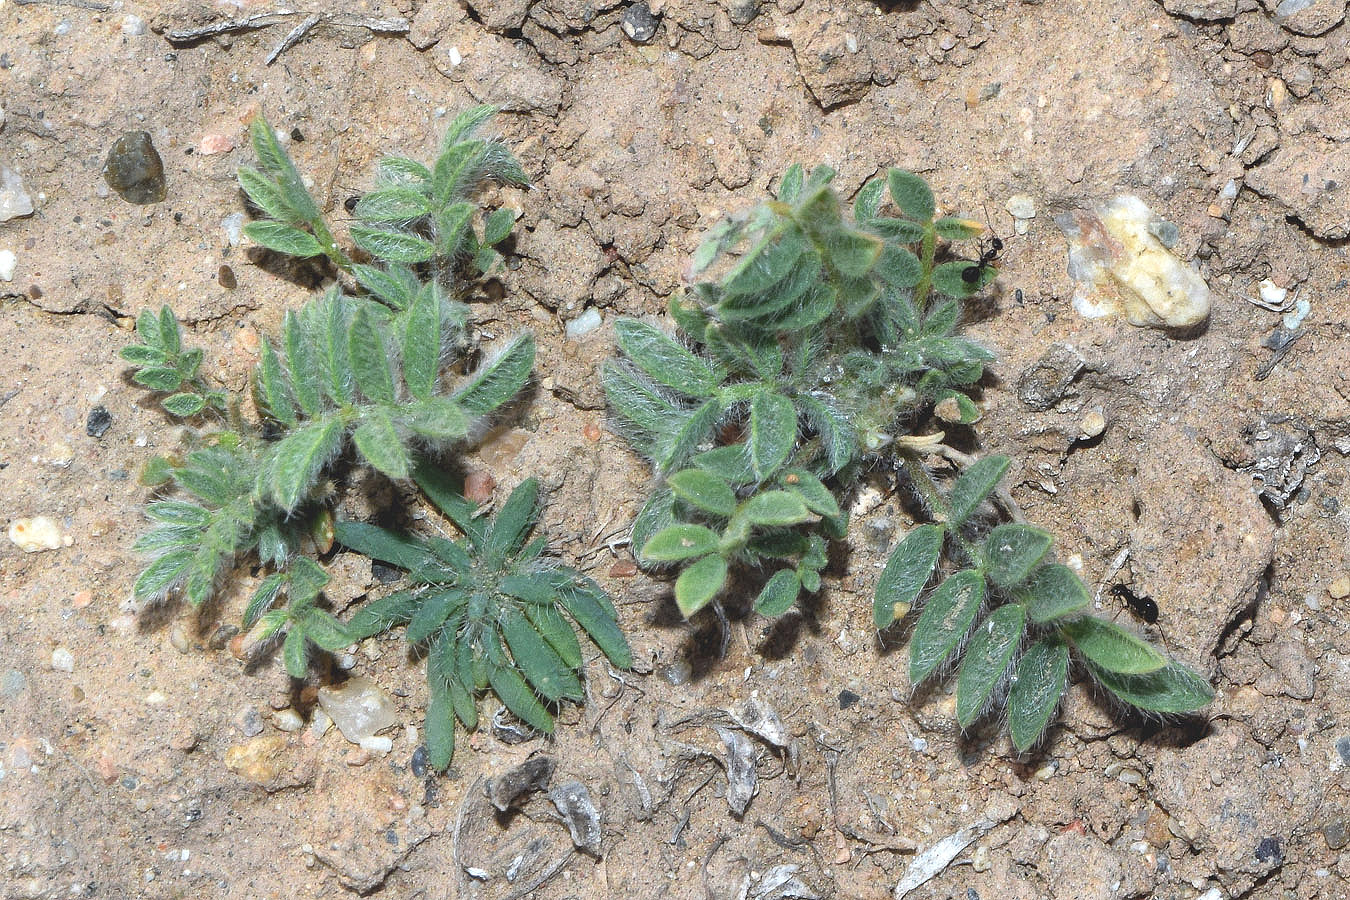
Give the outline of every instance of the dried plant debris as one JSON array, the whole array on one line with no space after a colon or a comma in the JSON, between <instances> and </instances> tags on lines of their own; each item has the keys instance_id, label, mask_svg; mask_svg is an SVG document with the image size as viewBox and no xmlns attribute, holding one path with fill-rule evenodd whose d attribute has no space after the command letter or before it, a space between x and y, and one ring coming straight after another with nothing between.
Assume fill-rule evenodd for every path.
<instances>
[{"instance_id":1,"label":"dried plant debris","mask_svg":"<svg viewBox=\"0 0 1350 900\"><path fill-rule=\"evenodd\" d=\"M1244 435L1252 451L1252 462L1243 469L1249 472L1260 482L1262 496L1278 509L1282 509L1299 493L1309 469L1321 459L1321 453L1312 430L1289 416L1277 415L1262 419L1255 425L1244 429Z\"/></svg>"},{"instance_id":2,"label":"dried plant debris","mask_svg":"<svg viewBox=\"0 0 1350 900\"><path fill-rule=\"evenodd\" d=\"M523 796L530 793L547 789L557 762L552 756L540 755L531 758L495 778L488 780L485 786L485 794L496 809L501 812L506 812Z\"/></svg>"},{"instance_id":3,"label":"dried plant debris","mask_svg":"<svg viewBox=\"0 0 1350 900\"><path fill-rule=\"evenodd\" d=\"M718 726L714 726L725 747L725 765L728 783L726 801L732 813L738 817L743 815L758 790L757 774L755 766L756 756L753 744L742 732Z\"/></svg>"},{"instance_id":4,"label":"dried plant debris","mask_svg":"<svg viewBox=\"0 0 1350 900\"><path fill-rule=\"evenodd\" d=\"M601 817L592 800L589 790L581 781L573 780L550 789L548 796L567 826L574 846L595 857L599 858L602 836Z\"/></svg>"}]
</instances>

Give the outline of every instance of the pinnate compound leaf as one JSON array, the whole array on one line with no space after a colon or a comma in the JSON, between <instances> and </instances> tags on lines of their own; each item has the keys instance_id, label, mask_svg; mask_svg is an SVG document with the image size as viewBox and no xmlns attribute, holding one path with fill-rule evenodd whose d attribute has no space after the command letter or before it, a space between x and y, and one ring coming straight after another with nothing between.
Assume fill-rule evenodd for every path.
<instances>
[{"instance_id":1,"label":"pinnate compound leaf","mask_svg":"<svg viewBox=\"0 0 1350 900\"><path fill-rule=\"evenodd\" d=\"M766 479L782 465L793 448L797 432L797 419L795 407L788 398L770 391L763 391L755 395L751 403L747 443L757 479Z\"/></svg>"},{"instance_id":2,"label":"pinnate compound leaf","mask_svg":"<svg viewBox=\"0 0 1350 900\"><path fill-rule=\"evenodd\" d=\"M788 491L778 490L771 490L756 494L743 503L736 515L754 525L773 527L791 526L809 520L812 515L800 495Z\"/></svg>"},{"instance_id":3,"label":"pinnate compound leaf","mask_svg":"<svg viewBox=\"0 0 1350 900\"><path fill-rule=\"evenodd\" d=\"M1010 733L1015 749L1019 752L1024 752L1034 745L1044 732L1066 688L1069 657L1067 647L1058 638L1046 637L1031 645L1015 667L1007 705Z\"/></svg>"},{"instance_id":4,"label":"pinnate compound leaf","mask_svg":"<svg viewBox=\"0 0 1350 900\"><path fill-rule=\"evenodd\" d=\"M288 512L299 506L316 482L323 467L336 456L341 447L344 429L339 419L335 417L318 420L292 433L275 446L272 468L272 494L279 505Z\"/></svg>"},{"instance_id":5,"label":"pinnate compound leaf","mask_svg":"<svg viewBox=\"0 0 1350 900\"><path fill-rule=\"evenodd\" d=\"M1142 710L1164 714L1181 714L1196 711L1208 705L1214 698L1213 689L1199 674L1179 662L1174 661L1151 673L1139 675L1124 675L1089 664L1091 671L1100 684L1122 701Z\"/></svg>"},{"instance_id":6,"label":"pinnate compound leaf","mask_svg":"<svg viewBox=\"0 0 1350 900\"><path fill-rule=\"evenodd\" d=\"M256 244L270 250L303 259L319 256L323 254L323 248L312 234L290 225L278 221L263 220L247 223L243 229L244 233Z\"/></svg>"},{"instance_id":7,"label":"pinnate compound leaf","mask_svg":"<svg viewBox=\"0 0 1350 900\"><path fill-rule=\"evenodd\" d=\"M436 250L433 244L418 236L401 232L353 224L350 229L351 236L356 245L376 258L388 261L413 264L429 261L435 255Z\"/></svg>"},{"instance_id":8,"label":"pinnate compound leaf","mask_svg":"<svg viewBox=\"0 0 1350 900\"><path fill-rule=\"evenodd\" d=\"M1166 658L1142 638L1114 623L1092 616L1086 616L1060 625L1060 631L1073 645L1075 649L1097 669L1122 675L1140 675L1157 671L1167 665Z\"/></svg>"},{"instance_id":9,"label":"pinnate compound leaf","mask_svg":"<svg viewBox=\"0 0 1350 900\"><path fill-rule=\"evenodd\" d=\"M680 499L701 511L728 519L735 511L737 503L735 492L727 482L711 472L698 468L693 468L680 471L670 476L667 482L672 492Z\"/></svg>"},{"instance_id":10,"label":"pinnate compound leaf","mask_svg":"<svg viewBox=\"0 0 1350 900\"><path fill-rule=\"evenodd\" d=\"M935 201L931 189L921 177L911 172L896 168L890 168L887 173L887 182L892 201L910 219L923 223L931 221L935 212Z\"/></svg>"},{"instance_id":11,"label":"pinnate compound leaf","mask_svg":"<svg viewBox=\"0 0 1350 900\"><path fill-rule=\"evenodd\" d=\"M354 444L365 461L390 479L403 479L409 476L411 469L411 460L399 437L389 413L384 408L376 407L367 410L360 425L356 428L352 436Z\"/></svg>"},{"instance_id":12,"label":"pinnate compound leaf","mask_svg":"<svg viewBox=\"0 0 1350 900\"><path fill-rule=\"evenodd\" d=\"M946 661L969 631L985 598L985 581L975 570L962 570L946 579L924 606L914 630L910 650L909 675L912 683L917 684L925 680Z\"/></svg>"},{"instance_id":13,"label":"pinnate compound leaf","mask_svg":"<svg viewBox=\"0 0 1350 900\"><path fill-rule=\"evenodd\" d=\"M958 675L956 712L959 725L964 729L973 724L1007 671L1010 662L1021 640L1025 626L1025 611L1019 604L1011 603L994 610L976 629L967 647Z\"/></svg>"},{"instance_id":14,"label":"pinnate compound leaf","mask_svg":"<svg viewBox=\"0 0 1350 900\"><path fill-rule=\"evenodd\" d=\"M631 361L657 382L696 398L712 397L721 380L721 375L706 363L655 327L637 320L624 318L615 321L616 338L621 348Z\"/></svg>"},{"instance_id":15,"label":"pinnate compound leaf","mask_svg":"<svg viewBox=\"0 0 1350 900\"><path fill-rule=\"evenodd\" d=\"M463 409L472 415L486 415L494 411L518 394L528 378L535 358L535 344L533 335L527 332L512 340L506 347L478 369L468 383L455 394L455 399Z\"/></svg>"},{"instance_id":16,"label":"pinnate compound leaf","mask_svg":"<svg viewBox=\"0 0 1350 900\"><path fill-rule=\"evenodd\" d=\"M583 698L582 686L576 675L519 611L510 608L502 614L499 625L515 663L538 693L550 701L555 703L565 698L579 700Z\"/></svg>"},{"instance_id":17,"label":"pinnate compound leaf","mask_svg":"<svg viewBox=\"0 0 1350 900\"><path fill-rule=\"evenodd\" d=\"M523 678L513 669L505 667L490 667L488 674L488 680L493 690L512 714L535 729L544 733L551 734L554 728L553 718Z\"/></svg>"},{"instance_id":18,"label":"pinnate compound leaf","mask_svg":"<svg viewBox=\"0 0 1350 900\"><path fill-rule=\"evenodd\" d=\"M956 528L963 524L985 499L991 494L1003 477L1010 465L1009 457L995 455L979 459L964 470L953 486L949 498L949 527Z\"/></svg>"},{"instance_id":19,"label":"pinnate compound leaf","mask_svg":"<svg viewBox=\"0 0 1350 900\"><path fill-rule=\"evenodd\" d=\"M902 540L890 557L878 581L874 597L874 624L877 629L884 629L907 614L936 567L941 550L945 531L940 525L926 524L915 528Z\"/></svg>"},{"instance_id":20,"label":"pinnate compound leaf","mask_svg":"<svg viewBox=\"0 0 1350 900\"><path fill-rule=\"evenodd\" d=\"M708 604L724 586L728 572L728 563L719 555L709 555L698 560L683 571L676 581L675 588L675 598L681 612L687 619Z\"/></svg>"},{"instance_id":21,"label":"pinnate compound leaf","mask_svg":"<svg viewBox=\"0 0 1350 900\"><path fill-rule=\"evenodd\" d=\"M768 617L776 617L785 613L795 603L801 587L801 581L796 570L785 568L776 572L763 587L754 604L756 613Z\"/></svg>"},{"instance_id":22,"label":"pinnate compound leaf","mask_svg":"<svg viewBox=\"0 0 1350 900\"><path fill-rule=\"evenodd\" d=\"M984 550L987 576L995 583L1003 587L1010 587L1022 583L1045 556L1053 542L1053 536L1045 530L1027 525L1014 523L998 526L984 540Z\"/></svg>"},{"instance_id":23,"label":"pinnate compound leaf","mask_svg":"<svg viewBox=\"0 0 1350 900\"><path fill-rule=\"evenodd\" d=\"M1019 601L1026 605L1030 620L1037 624L1043 624L1075 614L1087 608L1091 602L1091 595L1081 579L1069 568L1060 564L1047 564L1036 569L1026 583L1014 591Z\"/></svg>"},{"instance_id":24,"label":"pinnate compound leaf","mask_svg":"<svg viewBox=\"0 0 1350 900\"><path fill-rule=\"evenodd\" d=\"M677 524L666 527L653 536L641 549L641 556L645 559L657 562L677 561L705 555L717 551L719 540L717 533L706 527L695 524Z\"/></svg>"}]
</instances>

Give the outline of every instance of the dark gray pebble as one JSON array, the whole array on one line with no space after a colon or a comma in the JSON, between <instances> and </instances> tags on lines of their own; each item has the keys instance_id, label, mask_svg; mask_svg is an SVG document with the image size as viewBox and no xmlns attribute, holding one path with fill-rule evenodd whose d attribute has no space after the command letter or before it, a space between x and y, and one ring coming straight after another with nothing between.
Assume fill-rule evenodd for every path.
<instances>
[{"instance_id":1,"label":"dark gray pebble","mask_svg":"<svg viewBox=\"0 0 1350 900\"><path fill-rule=\"evenodd\" d=\"M140 205L162 202L168 193L162 160L151 141L150 135L144 131L126 132L114 142L108 154L103 170L105 182L127 202Z\"/></svg>"},{"instance_id":2,"label":"dark gray pebble","mask_svg":"<svg viewBox=\"0 0 1350 900\"><path fill-rule=\"evenodd\" d=\"M112 423L112 417L108 410L102 405L95 405L88 414L86 421L86 432L89 437L100 438L109 430Z\"/></svg>"},{"instance_id":3,"label":"dark gray pebble","mask_svg":"<svg viewBox=\"0 0 1350 900\"><path fill-rule=\"evenodd\" d=\"M635 43L645 44L655 36L659 21L652 13L647 2L640 2L632 5L624 12L621 22L622 31Z\"/></svg>"},{"instance_id":4,"label":"dark gray pebble","mask_svg":"<svg viewBox=\"0 0 1350 900\"><path fill-rule=\"evenodd\" d=\"M420 745L413 753L410 760L410 768L413 775L418 778L422 778L426 775L428 767L428 753L425 745Z\"/></svg>"},{"instance_id":5,"label":"dark gray pebble","mask_svg":"<svg viewBox=\"0 0 1350 900\"><path fill-rule=\"evenodd\" d=\"M847 689L843 689L838 695L838 702L841 710L845 710L857 704L861 698L859 694Z\"/></svg>"}]
</instances>

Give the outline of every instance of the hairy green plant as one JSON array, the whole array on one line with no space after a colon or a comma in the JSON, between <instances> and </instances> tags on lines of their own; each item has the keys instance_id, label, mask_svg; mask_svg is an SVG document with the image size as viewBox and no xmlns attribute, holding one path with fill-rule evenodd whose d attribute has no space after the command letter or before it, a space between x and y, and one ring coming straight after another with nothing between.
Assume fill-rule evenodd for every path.
<instances>
[{"instance_id":1,"label":"hairy green plant","mask_svg":"<svg viewBox=\"0 0 1350 900\"><path fill-rule=\"evenodd\" d=\"M514 217L507 209L485 215L483 237L474 230L479 207L470 199L488 178L523 183L521 168L500 143L470 137L493 111L481 106L455 119L432 169L401 159L383 161L381 179L393 171L428 171L426 210L380 229L353 230L354 238L374 262L357 264L338 246L273 130L259 117L250 128L261 170L240 169L241 185L268 218L245 226L248 234L265 247L298 256L325 255L360 285L352 293L339 284L286 315L278 345L266 340L251 381L256 418L243 415L241 399L207 385L199 374L202 350L182 348L181 330L172 310L144 311L136 324L141 343L123 349L123 357L138 366L134 380L161 393L165 411L196 426L190 450L183 459L156 457L147 467L143 480L191 498L156 500L146 510L156 525L138 540L135 549L153 558L134 586L137 599L149 602L177 589L194 608L206 602L239 556L256 551L261 563L280 571L260 584L245 619L274 634L284 623L325 649L340 639L331 623L309 614L320 589L312 564L293 568L303 544L331 544L330 469L345 452L393 479L408 479L419 457L455 446L518 393L530 374L534 356L533 336L522 334L453 386L445 376L448 365L464 357L466 308L453 297L468 285L456 276L465 257L486 268L491 245L506 238ZM306 638L287 639L285 658L291 674L302 674ZM409 254L406 247L421 233L433 235L429 253ZM290 611L278 618L269 609L285 587Z\"/></svg>"},{"instance_id":2,"label":"hairy green plant","mask_svg":"<svg viewBox=\"0 0 1350 900\"><path fill-rule=\"evenodd\" d=\"M405 637L410 648L425 652L430 701L425 719L429 759L436 770L446 769L453 755L456 717L471 731L477 727L476 696L490 687L510 712L537 730L551 734L554 720L548 705L583 700L582 653L575 631L559 610L565 610L616 667L628 669L633 660L608 594L591 579L544 556L546 540L529 538L538 520L537 481L530 478L517 487L492 518L475 515L475 508L459 494L459 486L441 470L422 465L413 473L418 485L465 536L459 540L408 537L367 523L339 522L337 540L356 551L403 568L417 587L392 593L361 608L349 622L346 631L354 640L380 633L397 624L406 624Z\"/></svg>"},{"instance_id":3,"label":"hairy green plant","mask_svg":"<svg viewBox=\"0 0 1350 900\"><path fill-rule=\"evenodd\" d=\"M968 728L989 711L1006 706L1008 728L1015 748L1024 752L1041 739L1067 687L1071 654L1078 658L1097 684L1120 702L1147 712L1169 715L1197 710L1212 701L1213 691L1200 675L1165 655L1129 629L1087 613L1093 600L1085 584L1069 567L1048 560L1053 538L1046 530L1013 521L989 529L979 511L1010 465L1008 457L989 456L968 465L945 493L915 452L904 454L903 467L938 522L916 526L898 545L877 583L873 609L875 626L882 630L907 614L936 572L945 551L965 565L944 578L923 604L910 640L909 678L916 685L955 668L957 683L956 717L961 728Z\"/></svg>"},{"instance_id":4,"label":"hairy green plant","mask_svg":"<svg viewBox=\"0 0 1350 900\"><path fill-rule=\"evenodd\" d=\"M944 496L921 455L940 446L943 433L917 434L935 415L953 425L972 425L980 415L970 395L992 354L959 334L961 300L978 292L997 276L986 258L938 261L942 243L973 239L983 230L974 221L937 215L934 197L922 178L897 168L861 187L849 219L831 185L833 170L792 168L783 176L777 198L716 226L694 256L694 275L721 268L674 299L669 308L683 342L644 322L625 318L614 325L622 357L606 362L602 379L618 430L655 468L657 485L633 525L632 540L639 562L649 567L676 565L675 600L686 617L717 601L737 572L760 574L755 610L770 617L787 612L803 591L818 592L829 540L844 537L848 521L841 505L867 463L891 465L906 475L939 523L917 526L896 549L878 583L873 617L879 630L888 627L915 605L948 546L964 567L947 578L928 600L914 627L911 679L921 683L958 657L958 721L964 727L1006 702L1014 746L1025 751L1042 735L1066 687L1071 649L1101 687L1126 704L1162 714L1198 710L1213 697L1205 681L1128 630L1085 614L1089 593L1071 569L1046 560L1053 539L1046 531L1012 521L977 538L974 516L1004 474L1009 461L995 456L971 464Z\"/></svg>"},{"instance_id":5,"label":"hairy green plant","mask_svg":"<svg viewBox=\"0 0 1350 900\"><path fill-rule=\"evenodd\" d=\"M777 616L792 606L801 590L818 591L827 539L843 537L848 522L836 499L855 482L863 460L883 454L925 408L949 399L964 423L976 419L976 408L964 391L980 379L989 352L955 334L961 312L956 298L970 296L993 278L993 268L980 267L973 282L961 277L969 261L935 263L938 239L974 238L980 228L967 220L936 216L932 194L920 178L898 169L862 188L850 222L830 185L834 171L820 166L807 177L796 165L784 177L776 199L714 229L693 260L696 273L721 260L729 260L721 277L695 284L669 308L689 347L644 321L619 320L615 327L623 358L606 362L602 381L620 431L654 466L661 483L634 525L633 542L642 563L680 565L674 595L686 617L709 603L724 589L734 566L777 566L755 601L758 612ZM898 216L880 215L884 191L888 190Z\"/></svg>"}]
</instances>

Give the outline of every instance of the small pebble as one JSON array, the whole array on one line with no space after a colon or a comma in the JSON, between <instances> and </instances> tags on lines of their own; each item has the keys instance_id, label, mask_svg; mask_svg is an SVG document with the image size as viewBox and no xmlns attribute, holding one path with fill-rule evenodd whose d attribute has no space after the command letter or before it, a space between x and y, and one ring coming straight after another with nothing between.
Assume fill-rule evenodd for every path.
<instances>
[{"instance_id":1,"label":"small pebble","mask_svg":"<svg viewBox=\"0 0 1350 900\"><path fill-rule=\"evenodd\" d=\"M1350 765L1350 736L1344 736L1337 739L1335 743L1335 748L1342 764L1346 765Z\"/></svg>"},{"instance_id":2,"label":"small pebble","mask_svg":"<svg viewBox=\"0 0 1350 900\"><path fill-rule=\"evenodd\" d=\"M74 666L74 658L71 652L67 649L63 647L59 647L52 651L51 660L51 666L54 671L69 673L73 672Z\"/></svg>"},{"instance_id":3,"label":"small pebble","mask_svg":"<svg viewBox=\"0 0 1350 900\"><path fill-rule=\"evenodd\" d=\"M1274 57L1270 52L1263 50L1257 50L1251 54L1252 62L1258 67L1262 69L1270 69L1274 63Z\"/></svg>"},{"instance_id":4,"label":"small pebble","mask_svg":"<svg viewBox=\"0 0 1350 900\"><path fill-rule=\"evenodd\" d=\"M191 651L191 641L186 631L181 624L175 624L171 629L169 636L169 641L172 647L179 652L185 654Z\"/></svg>"},{"instance_id":5,"label":"small pebble","mask_svg":"<svg viewBox=\"0 0 1350 900\"><path fill-rule=\"evenodd\" d=\"M7 282L11 282L15 273L17 265L17 256L13 251L6 249L0 251L0 280Z\"/></svg>"},{"instance_id":6,"label":"small pebble","mask_svg":"<svg viewBox=\"0 0 1350 900\"><path fill-rule=\"evenodd\" d=\"M124 35L131 36L141 36L145 34L147 30L145 21L139 17L134 15L126 15L123 19L121 25L121 30Z\"/></svg>"},{"instance_id":7,"label":"small pebble","mask_svg":"<svg viewBox=\"0 0 1350 900\"><path fill-rule=\"evenodd\" d=\"M688 683L692 675L692 668L689 662L683 659L679 659L667 665L659 667L658 672L665 681L672 686L680 686Z\"/></svg>"},{"instance_id":8,"label":"small pebble","mask_svg":"<svg viewBox=\"0 0 1350 900\"><path fill-rule=\"evenodd\" d=\"M233 270L229 265L221 265L218 270L217 277L218 284L225 289L230 290L237 288L237 279Z\"/></svg>"},{"instance_id":9,"label":"small pebble","mask_svg":"<svg viewBox=\"0 0 1350 900\"><path fill-rule=\"evenodd\" d=\"M62 535L59 527L54 520L46 516L39 516L29 519L18 519L11 524L8 532L10 541L27 553L58 549L71 543L69 536Z\"/></svg>"},{"instance_id":10,"label":"small pebble","mask_svg":"<svg viewBox=\"0 0 1350 900\"><path fill-rule=\"evenodd\" d=\"M1147 227L1148 232L1153 236L1166 248L1170 250L1176 246L1180 237L1179 228L1174 224L1164 220L1156 220L1149 223Z\"/></svg>"},{"instance_id":11,"label":"small pebble","mask_svg":"<svg viewBox=\"0 0 1350 900\"><path fill-rule=\"evenodd\" d=\"M609 571L609 576L615 578L629 578L633 577L638 573L638 569L634 561L630 560L620 560L613 565Z\"/></svg>"},{"instance_id":12,"label":"small pebble","mask_svg":"<svg viewBox=\"0 0 1350 900\"><path fill-rule=\"evenodd\" d=\"M355 751L347 754L344 760L347 766L358 767L363 766L370 762L372 756L370 752L364 748L360 748Z\"/></svg>"},{"instance_id":13,"label":"small pebble","mask_svg":"<svg viewBox=\"0 0 1350 900\"><path fill-rule=\"evenodd\" d=\"M650 41L655 34L660 21L653 15L648 2L638 2L627 8L624 13L621 22L622 31L635 43L644 44Z\"/></svg>"},{"instance_id":14,"label":"small pebble","mask_svg":"<svg viewBox=\"0 0 1350 900\"><path fill-rule=\"evenodd\" d=\"M1016 194L1009 197L1005 206L1010 215L1017 219L1031 219L1036 217L1036 208L1034 200L1029 194Z\"/></svg>"},{"instance_id":15,"label":"small pebble","mask_svg":"<svg viewBox=\"0 0 1350 900\"><path fill-rule=\"evenodd\" d=\"M1080 439L1090 440L1099 436L1104 432L1107 422L1103 412L1100 408L1094 408L1084 415L1079 424Z\"/></svg>"},{"instance_id":16,"label":"small pebble","mask_svg":"<svg viewBox=\"0 0 1350 900\"><path fill-rule=\"evenodd\" d=\"M464 495L466 499L481 505L491 499L496 485L495 478L485 469L473 469L465 476L464 487Z\"/></svg>"},{"instance_id":17,"label":"small pebble","mask_svg":"<svg viewBox=\"0 0 1350 900\"><path fill-rule=\"evenodd\" d=\"M91 437L100 438L109 430L112 420L111 413L102 405L96 405L88 413L85 426L86 434Z\"/></svg>"},{"instance_id":18,"label":"small pebble","mask_svg":"<svg viewBox=\"0 0 1350 900\"><path fill-rule=\"evenodd\" d=\"M385 736L372 736L363 738L359 741L359 745L362 749L372 753L386 754L392 750L393 743L392 738Z\"/></svg>"},{"instance_id":19,"label":"small pebble","mask_svg":"<svg viewBox=\"0 0 1350 900\"><path fill-rule=\"evenodd\" d=\"M1342 575L1331 582L1327 589L1330 597L1337 600L1344 599L1350 595L1350 575Z\"/></svg>"},{"instance_id":20,"label":"small pebble","mask_svg":"<svg viewBox=\"0 0 1350 900\"><path fill-rule=\"evenodd\" d=\"M208 640L208 648L216 651L225 649L229 646L232 639L238 634L240 629L235 625L231 623L226 623L217 627Z\"/></svg>"},{"instance_id":21,"label":"small pebble","mask_svg":"<svg viewBox=\"0 0 1350 900\"><path fill-rule=\"evenodd\" d=\"M419 746L413 753L410 760L410 769L414 777L421 778L426 775L428 768L428 752L425 745Z\"/></svg>"},{"instance_id":22,"label":"small pebble","mask_svg":"<svg viewBox=\"0 0 1350 900\"><path fill-rule=\"evenodd\" d=\"M8 699L15 697L24 691L26 687L26 678L21 671L10 669L0 679L0 697Z\"/></svg>"},{"instance_id":23,"label":"small pebble","mask_svg":"<svg viewBox=\"0 0 1350 900\"><path fill-rule=\"evenodd\" d=\"M565 327L565 333L568 340L576 340L597 329L603 324L603 316L598 309L591 307L586 310L580 315L568 322Z\"/></svg>"},{"instance_id":24,"label":"small pebble","mask_svg":"<svg viewBox=\"0 0 1350 900\"><path fill-rule=\"evenodd\" d=\"M144 131L125 132L110 148L103 170L105 182L127 202L140 205L162 202L168 194L162 160L152 143L150 135Z\"/></svg>"},{"instance_id":25,"label":"small pebble","mask_svg":"<svg viewBox=\"0 0 1350 900\"><path fill-rule=\"evenodd\" d=\"M231 136L222 134L207 134L202 137L197 149L198 154L202 156L209 156L227 153L235 148L235 141Z\"/></svg>"},{"instance_id":26,"label":"small pebble","mask_svg":"<svg viewBox=\"0 0 1350 900\"><path fill-rule=\"evenodd\" d=\"M290 733L297 732L304 727L304 720L296 710L288 708L274 713L272 718L275 726L281 731Z\"/></svg>"},{"instance_id":27,"label":"small pebble","mask_svg":"<svg viewBox=\"0 0 1350 900\"><path fill-rule=\"evenodd\" d=\"M236 212L225 217L220 223L228 245L234 247L239 246L242 236L242 229L246 219L245 214L241 212Z\"/></svg>"},{"instance_id":28,"label":"small pebble","mask_svg":"<svg viewBox=\"0 0 1350 900\"><path fill-rule=\"evenodd\" d=\"M1265 304L1272 307L1278 308L1283 306L1288 293L1287 289L1276 285L1273 281L1266 279L1259 283L1258 288L1260 300Z\"/></svg>"},{"instance_id":29,"label":"small pebble","mask_svg":"<svg viewBox=\"0 0 1350 900\"><path fill-rule=\"evenodd\" d=\"M838 697L839 708L844 711L857 704L861 698L859 694L847 689L845 689L839 692Z\"/></svg>"},{"instance_id":30,"label":"small pebble","mask_svg":"<svg viewBox=\"0 0 1350 900\"><path fill-rule=\"evenodd\" d=\"M358 744L386 729L398 725L398 715L393 699L373 681L364 677L355 677L339 685L321 687L318 691L318 703L325 713L330 716L348 741Z\"/></svg>"},{"instance_id":31,"label":"small pebble","mask_svg":"<svg viewBox=\"0 0 1350 900\"><path fill-rule=\"evenodd\" d=\"M6 166L0 164L0 223L13 218L32 215L34 208L31 197L25 190L21 176Z\"/></svg>"},{"instance_id":32,"label":"small pebble","mask_svg":"<svg viewBox=\"0 0 1350 900\"><path fill-rule=\"evenodd\" d=\"M249 705L240 710L235 717L235 724L245 737L253 737L261 733L264 728L261 714L256 707Z\"/></svg>"},{"instance_id":33,"label":"small pebble","mask_svg":"<svg viewBox=\"0 0 1350 900\"><path fill-rule=\"evenodd\" d=\"M583 428L583 435L586 440L593 442L599 441L603 434L601 429L597 423L593 422L588 422Z\"/></svg>"}]
</instances>

